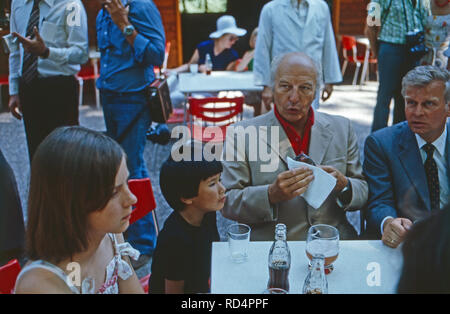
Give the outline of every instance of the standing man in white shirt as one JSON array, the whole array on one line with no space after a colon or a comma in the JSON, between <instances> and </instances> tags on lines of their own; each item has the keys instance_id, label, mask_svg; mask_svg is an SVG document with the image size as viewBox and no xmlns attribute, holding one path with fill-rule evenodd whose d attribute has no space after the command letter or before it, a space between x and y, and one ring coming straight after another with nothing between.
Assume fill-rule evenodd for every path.
<instances>
[{"instance_id":1,"label":"standing man in white shirt","mask_svg":"<svg viewBox=\"0 0 450 314\"><path fill-rule=\"evenodd\" d=\"M402 94L405 100L405 109L406 121L374 132L367 139L365 145L363 170L369 186L369 196L367 217L368 229L382 239L385 244L391 247L397 247L403 240L414 222L428 217L432 212L442 209L449 202L450 182L450 138L448 117L450 117L450 74L447 70L432 66L419 66L407 73L402 82Z\"/></svg>"},{"instance_id":2,"label":"standing man in white shirt","mask_svg":"<svg viewBox=\"0 0 450 314\"><path fill-rule=\"evenodd\" d=\"M16 36L20 44L20 49L11 52L9 59L9 91L10 95L9 106L12 115L19 120L23 118L27 140L29 154L31 163L33 155L41 141L57 127L65 125L78 125L78 85L74 75L80 71L80 65L86 63L88 59L88 40L87 17L84 7L80 0L16 0L12 2L10 24L11 33Z\"/></svg>"},{"instance_id":3,"label":"standing man in white shirt","mask_svg":"<svg viewBox=\"0 0 450 314\"><path fill-rule=\"evenodd\" d=\"M331 95L333 88L332 84L341 82L342 78L328 4L322 0L273 0L265 5L261 12L258 28L259 28L254 57L254 67L255 85L264 86L262 101L269 111L273 97L271 83L271 62L278 55L289 52L303 52L313 59L318 69L319 76L318 80L319 84L313 105L316 110L319 106L319 100L322 88L322 101L327 100Z\"/></svg>"}]
</instances>

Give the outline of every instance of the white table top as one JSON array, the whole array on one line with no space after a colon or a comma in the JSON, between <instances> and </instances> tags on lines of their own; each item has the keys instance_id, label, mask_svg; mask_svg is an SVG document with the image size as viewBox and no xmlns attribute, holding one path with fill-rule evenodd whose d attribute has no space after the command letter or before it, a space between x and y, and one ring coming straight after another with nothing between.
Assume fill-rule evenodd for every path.
<instances>
[{"instance_id":1,"label":"white table top","mask_svg":"<svg viewBox=\"0 0 450 314\"><path fill-rule=\"evenodd\" d=\"M402 260L401 248L393 249L383 245L380 240L372 241L341 241L339 257L335 260L333 273L327 275L328 285L328 293L351 293L355 294L362 293L395 293L402 267ZM265 290L268 282L268 255L272 242L251 242L248 250L249 260L241 264L236 264L231 261L227 242L214 242L212 254L211 287L211 293L220 294L258 294ZM289 274L290 293L301 293L308 270L308 260L305 253L305 241L288 241L291 253L291 266Z\"/></svg>"},{"instance_id":2,"label":"white table top","mask_svg":"<svg viewBox=\"0 0 450 314\"><path fill-rule=\"evenodd\" d=\"M190 73L182 73L178 74L179 88L182 93L212 92L227 91L261 91L263 87L254 85L253 76L252 72L215 71L214 71L209 75L198 73L194 74Z\"/></svg>"}]
</instances>

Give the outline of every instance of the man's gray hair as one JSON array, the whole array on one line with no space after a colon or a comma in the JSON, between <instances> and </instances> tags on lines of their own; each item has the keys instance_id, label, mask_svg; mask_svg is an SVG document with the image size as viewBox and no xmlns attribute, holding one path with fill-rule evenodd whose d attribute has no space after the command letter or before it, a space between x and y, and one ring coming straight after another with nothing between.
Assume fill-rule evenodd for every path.
<instances>
[{"instance_id":1,"label":"man's gray hair","mask_svg":"<svg viewBox=\"0 0 450 314\"><path fill-rule=\"evenodd\" d=\"M409 71L404 77L402 81L402 95L405 96L405 91L408 86L418 86L423 87L428 85L433 81L442 81L445 85L445 89L444 98L447 106L450 99L450 73L448 70L439 68L439 67L427 65L428 66L419 66Z\"/></svg>"},{"instance_id":2,"label":"man's gray hair","mask_svg":"<svg viewBox=\"0 0 450 314\"><path fill-rule=\"evenodd\" d=\"M275 83L275 79L278 68L281 62L287 55L292 54L294 53L292 52L288 52L286 53L280 54L274 57L271 64L271 86L270 86L273 90ZM318 88L317 84L319 79L318 67L315 61L311 58L304 54L304 55L310 59L313 65L315 73L315 82L316 88Z\"/></svg>"}]
</instances>

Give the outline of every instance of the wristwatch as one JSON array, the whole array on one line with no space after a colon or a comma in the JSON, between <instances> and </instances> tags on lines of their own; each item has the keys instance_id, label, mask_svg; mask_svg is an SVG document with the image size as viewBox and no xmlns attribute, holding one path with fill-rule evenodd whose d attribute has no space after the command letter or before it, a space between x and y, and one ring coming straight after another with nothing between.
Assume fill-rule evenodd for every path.
<instances>
[{"instance_id":1,"label":"wristwatch","mask_svg":"<svg viewBox=\"0 0 450 314\"><path fill-rule=\"evenodd\" d=\"M337 204L342 208L343 208L347 207L350 203L352 198L352 187L349 179L348 182L346 186L344 188L339 194L336 200Z\"/></svg>"},{"instance_id":2,"label":"wristwatch","mask_svg":"<svg viewBox=\"0 0 450 314\"><path fill-rule=\"evenodd\" d=\"M130 24L130 25L125 26L123 30L123 34L127 37L132 35L133 34L135 30L134 26Z\"/></svg>"}]
</instances>

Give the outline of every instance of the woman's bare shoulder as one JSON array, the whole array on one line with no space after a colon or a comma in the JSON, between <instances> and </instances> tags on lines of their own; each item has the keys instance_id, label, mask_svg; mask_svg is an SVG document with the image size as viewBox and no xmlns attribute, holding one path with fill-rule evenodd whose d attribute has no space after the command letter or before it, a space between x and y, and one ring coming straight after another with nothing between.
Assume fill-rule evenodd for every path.
<instances>
[{"instance_id":1,"label":"woman's bare shoulder","mask_svg":"<svg viewBox=\"0 0 450 314\"><path fill-rule=\"evenodd\" d=\"M21 276L19 280L16 284L15 291L16 294L68 294L72 293L72 292L64 281L52 272L43 268L34 268L27 271Z\"/></svg>"}]
</instances>

